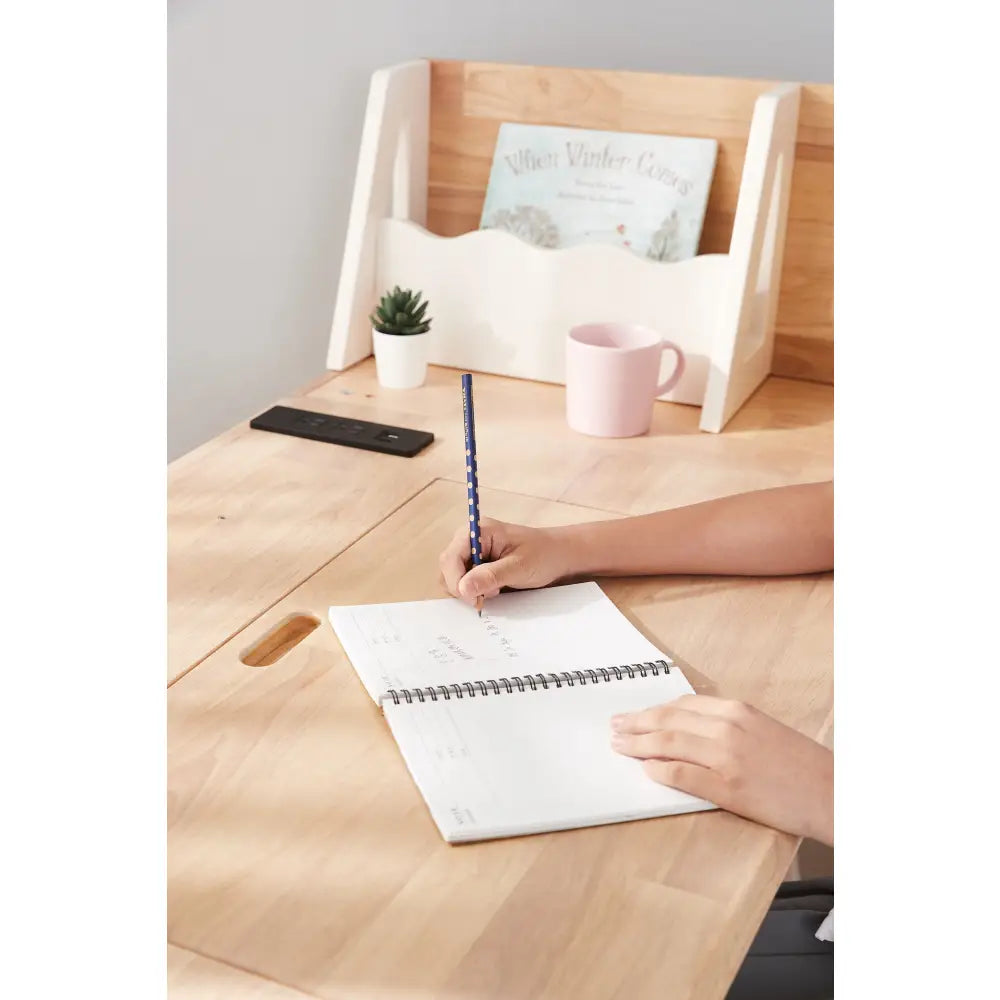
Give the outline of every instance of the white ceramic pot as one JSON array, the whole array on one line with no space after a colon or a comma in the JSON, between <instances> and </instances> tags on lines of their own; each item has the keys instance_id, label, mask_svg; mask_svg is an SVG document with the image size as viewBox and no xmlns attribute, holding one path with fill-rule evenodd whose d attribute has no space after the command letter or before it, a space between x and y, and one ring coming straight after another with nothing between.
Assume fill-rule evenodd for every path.
<instances>
[{"instance_id":1,"label":"white ceramic pot","mask_svg":"<svg viewBox=\"0 0 1000 1000\"><path fill-rule=\"evenodd\" d=\"M378 380L381 386L392 389L406 389L419 387L424 383L426 375L429 333L406 335L385 334L373 329L372 333Z\"/></svg>"}]
</instances>

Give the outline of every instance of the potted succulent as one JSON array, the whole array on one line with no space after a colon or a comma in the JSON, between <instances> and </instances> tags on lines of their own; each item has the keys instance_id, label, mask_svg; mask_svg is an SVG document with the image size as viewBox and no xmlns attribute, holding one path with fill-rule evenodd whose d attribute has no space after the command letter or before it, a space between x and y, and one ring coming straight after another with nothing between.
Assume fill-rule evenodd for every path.
<instances>
[{"instance_id":1,"label":"potted succulent","mask_svg":"<svg viewBox=\"0 0 1000 1000\"><path fill-rule=\"evenodd\" d=\"M425 316L428 303L421 300L421 293L397 287L385 293L371 315L373 343L378 379L382 387L398 389L414 388L423 384L426 374L430 318Z\"/></svg>"}]
</instances>

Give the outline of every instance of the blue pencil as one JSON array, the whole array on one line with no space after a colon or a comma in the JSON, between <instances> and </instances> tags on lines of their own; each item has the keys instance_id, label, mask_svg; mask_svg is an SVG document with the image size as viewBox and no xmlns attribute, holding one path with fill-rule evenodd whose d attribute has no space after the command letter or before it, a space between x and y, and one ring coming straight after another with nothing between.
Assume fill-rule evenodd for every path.
<instances>
[{"instance_id":1,"label":"blue pencil","mask_svg":"<svg viewBox=\"0 0 1000 1000\"><path fill-rule=\"evenodd\" d=\"M482 554L479 515L478 483L472 375L464 372L461 377L463 402L465 434L465 465L467 482L471 554L473 565L479 565L483 561ZM477 610L481 618L484 598L478 597L476 601Z\"/></svg>"}]
</instances>

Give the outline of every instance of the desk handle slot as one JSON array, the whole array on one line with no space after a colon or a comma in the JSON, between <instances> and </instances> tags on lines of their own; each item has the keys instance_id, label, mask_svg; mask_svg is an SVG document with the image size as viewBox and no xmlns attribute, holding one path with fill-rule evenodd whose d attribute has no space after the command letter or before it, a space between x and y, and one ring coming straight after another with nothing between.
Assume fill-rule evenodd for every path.
<instances>
[{"instance_id":1,"label":"desk handle slot","mask_svg":"<svg viewBox=\"0 0 1000 1000\"><path fill-rule=\"evenodd\" d=\"M263 667L271 665L276 662L297 645L321 624L315 616L302 613L297 613L287 617L278 623L263 636L240 654L240 661L247 666L256 667Z\"/></svg>"}]
</instances>

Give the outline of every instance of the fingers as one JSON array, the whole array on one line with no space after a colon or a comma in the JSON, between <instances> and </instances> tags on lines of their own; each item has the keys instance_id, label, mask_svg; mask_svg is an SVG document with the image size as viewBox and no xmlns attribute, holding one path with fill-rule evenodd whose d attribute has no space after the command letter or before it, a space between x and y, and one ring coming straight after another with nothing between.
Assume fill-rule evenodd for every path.
<instances>
[{"instance_id":1,"label":"fingers","mask_svg":"<svg viewBox=\"0 0 1000 1000\"><path fill-rule=\"evenodd\" d=\"M711 795L701 791L690 792L718 804L727 796L727 781L733 775L748 736L744 724L751 709L743 703L692 695L630 715L616 716L612 721L612 747L616 752L643 760L648 773L661 783L691 791L682 784L674 784L675 780L701 782L697 787L710 789ZM660 764L679 765L679 771L653 766Z\"/></svg>"},{"instance_id":2,"label":"fingers","mask_svg":"<svg viewBox=\"0 0 1000 1000\"><path fill-rule=\"evenodd\" d=\"M617 716L612 721L613 730L622 733L648 733L677 726L702 735L719 735L690 717L694 716L701 720L719 720L742 727L748 725L755 710L740 702L703 695L685 695L673 701L638 712Z\"/></svg>"},{"instance_id":3,"label":"fingers","mask_svg":"<svg viewBox=\"0 0 1000 1000\"><path fill-rule=\"evenodd\" d=\"M724 806L727 797L724 781L716 772L698 765L683 761L645 760L643 767L648 776L659 783L708 801L715 805Z\"/></svg>"},{"instance_id":4,"label":"fingers","mask_svg":"<svg viewBox=\"0 0 1000 1000\"><path fill-rule=\"evenodd\" d=\"M720 698L715 696L690 694L681 697L671 704L683 709L726 719L739 723L747 722L755 714L755 710L745 703L737 700Z\"/></svg>"},{"instance_id":5,"label":"fingers","mask_svg":"<svg viewBox=\"0 0 1000 1000\"><path fill-rule=\"evenodd\" d=\"M679 706L678 701L659 706L629 715L616 716L612 721L612 731L619 736L651 734L667 732L684 732L694 736L709 739L720 739L725 736L729 725L729 721L721 717L706 715Z\"/></svg>"},{"instance_id":6,"label":"fingers","mask_svg":"<svg viewBox=\"0 0 1000 1000\"><path fill-rule=\"evenodd\" d=\"M469 531L464 526L456 532L448 546L442 553L439 559L439 563L445 587L452 596L459 596L459 582L466 572L467 567L471 554Z\"/></svg>"},{"instance_id":7,"label":"fingers","mask_svg":"<svg viewBox=\"0 0 1000 1000\"><path fill-rule=\"evenodd\" d=\"M474 603L477 597L491 598L497 596L502 588L512 583L517 566L517 561L509 556L493 562L483 563L470 569L460 580L458 588L458 597Z\"/></svg>"},{"instance_id":8,"label":"fingers","mask_svg":"<svg viewBox=\"0 0 1000 1000\"><path fill-rule=\"evenodd\" d=\"M471 540L468 528L464 525L456 531L448 546L438 559L444 584L449 593L473 605L478 597L492 598L498 595L506 577L510 576L512 565L505 565L502 559L492 563L484 563L469 570L471 555ZM481 549L487 558L501 554L504 544L504 523L490 519L482 519L480 523Z\"/></svg>"},{"instance_id":9,"label":"fingers","mask_svg":"<svg viewBox=\"0 0 1000 1000\"><path fill-rule=\"evenodd\" d=\"M642 734L613 734L611 741L612 748L623 755L643 759L662 759L682 761L717 770L725 764L725 743L721 740L699 735L679 729L672 729Z\"/></svg>"}]
</instances>

